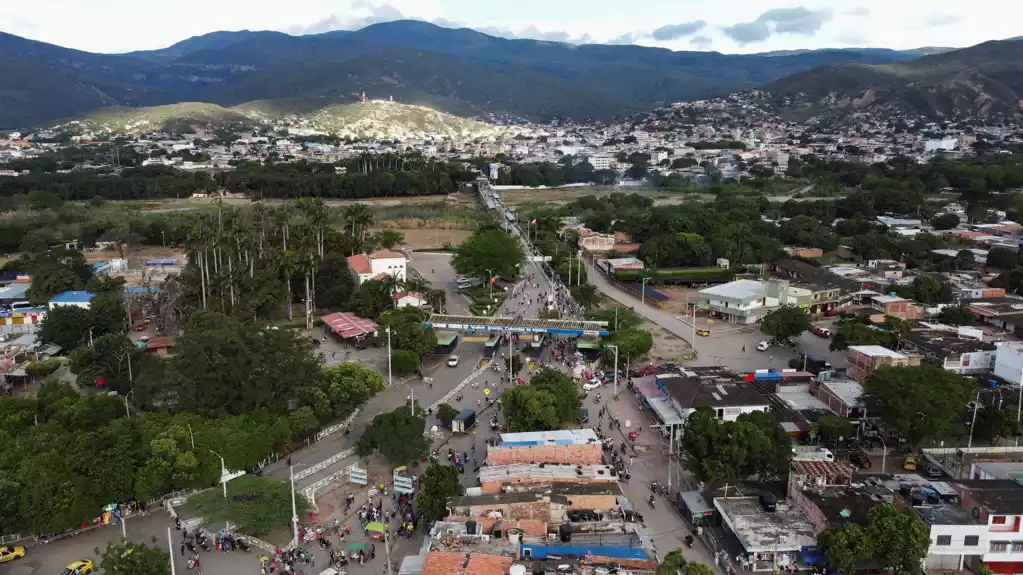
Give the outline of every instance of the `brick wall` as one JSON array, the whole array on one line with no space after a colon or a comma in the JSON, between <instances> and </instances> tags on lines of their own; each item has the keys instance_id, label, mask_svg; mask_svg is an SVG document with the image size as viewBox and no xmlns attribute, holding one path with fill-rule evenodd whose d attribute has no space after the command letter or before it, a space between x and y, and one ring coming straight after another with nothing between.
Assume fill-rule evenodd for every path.
<instances>
[{"instance_id":1,"label":"brick wall","mask_svg":"<svg viewBox=\"0 0 1023 575\"><path fill-rule=\"evenodd\" d=\"M488 447L487 458L488 465L508 465L518 463L560 463L577 465L582 464L602 464L602 452L600 442L591 444L553 445L531 446L501 447Z\"/></svg>"},{"instance_id":2,"label":"brick wall","mask_svg":"<svg viewBox=\"0 0 1023 575\"><path fill-rule=\"evenodd\" d=\"M501 493L505 485L544 485L558 482L559 480L553 478L549 476L526 476L507 479L500 481L492 481L486 482L481 485L484 494L494 494ZM574 483L599 483L616 484L616 478L608 477L604 478L574 477L563 479Z\"/></svg>"}]
</instances>

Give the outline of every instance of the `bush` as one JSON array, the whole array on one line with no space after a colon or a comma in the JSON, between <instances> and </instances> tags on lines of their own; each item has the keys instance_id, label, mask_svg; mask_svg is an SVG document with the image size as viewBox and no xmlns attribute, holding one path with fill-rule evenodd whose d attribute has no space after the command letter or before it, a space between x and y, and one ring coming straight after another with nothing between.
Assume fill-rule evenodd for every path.
<instances>
[{"instance_id":1,"label":"bush","mask_svg":"<svg viewBox=\"0 0 1023 575\"><path fill-rule=\"evenodd\" d=\"M51 359L30 362L25 368L26 374L32 377L45 378L57 370L61 365L61 361L52 357Z\"/></svg>"},{"instance_id":2,"label":"bush","mask_svg":"<svg viewBox=\"0 0 1023 575\"><path fill-rule=\"evenodd\" d=\"M398 349L392 351L391 358L391 366L393 373L399 376L404 376L413 374L418 372L420 366L421 360L420 356L411 350Z\"/></svg>"}]
</instances>

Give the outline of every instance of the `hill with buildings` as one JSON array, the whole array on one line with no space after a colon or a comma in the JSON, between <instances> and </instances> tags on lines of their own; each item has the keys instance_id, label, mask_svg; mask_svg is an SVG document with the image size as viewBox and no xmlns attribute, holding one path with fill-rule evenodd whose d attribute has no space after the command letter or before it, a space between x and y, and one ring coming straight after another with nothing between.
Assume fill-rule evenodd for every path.
<instances>
[{"instance_id":1,"label":"hill with buildings","mask_svg":"<svg viewBox=\"0 0 1023 575\"><path fill-rule=\"evenodd\" d=\"M681 52L631 45L581 45L494 37L473 30L444 28L420 21L397 21L372 25L360 30L301 36L265 31L218 32L191 38L164 49L115 55L88 53L0 33L0 70L4 70L3 105L0 109L0 128L28 127L78 116L102 107L147 107L184 102L208 102L227 108L255 101L302 98L315 99L315 109L358 101L363 92L370 98L424 105L458 115L505 114L528 119L608 120L679 100L698 98L754 87L794 73L822 66L850 64L886 64L915 58L917 53L875 49L810 51L788 54L727 55L714 52Z\"/></svg>"},{"instance_id":2,"label":"hill with buildings","mask_svg":"<svg viewBox=\"0 0 1023 575\"><path fill-rule=\"evenodd\" d=\"M768 84L765 89L775 94L803 95L821 109L857 111L868 110L904 111L931 116L987 116L1019 113L1023 93L1023 40L1007 40L988 42L965 49L925 56L908 62L866 66L858 65L826 67L797 73Z\"/></svg>"},{"instance_id":3,"label":"hill with buildings","mask_svg":"<svg viewBox=\"0 0 1023 575\"><path fill-rule=\"evenodd\" d=\"M116 133L133 134L155 132L188 133L207 128L223 128L246 129L261 126L286 125L290 128L314 132L335 134L341 137L406 140L430 135L462 139L498 134L509 129L447 114L427 107L386 101L368 101L315 108L309 100L263 100L229 108L207 103L190 102L143 108L109 107L94 111L67 124L96 133Z\"/></svg>"}]
</instances>

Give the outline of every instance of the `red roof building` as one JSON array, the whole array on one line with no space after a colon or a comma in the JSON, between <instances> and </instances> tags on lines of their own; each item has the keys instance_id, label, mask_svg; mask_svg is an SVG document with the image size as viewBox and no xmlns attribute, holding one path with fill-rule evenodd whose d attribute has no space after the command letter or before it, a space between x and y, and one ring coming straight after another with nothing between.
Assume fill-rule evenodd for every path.
<instances>
[{"instance_id":1,"label":"red roof building","mask_svg":"<svg viewBox=\"0 0 1023 575\"><path fill-rule=\"evenodd\" d=\"M321 319L327 327L344 339L360 337L368 335L375 335L378 330L377 324L373 321L369 319L360 317L350 312L340 312L324 316Z\"/></svg>"}]
</instances>

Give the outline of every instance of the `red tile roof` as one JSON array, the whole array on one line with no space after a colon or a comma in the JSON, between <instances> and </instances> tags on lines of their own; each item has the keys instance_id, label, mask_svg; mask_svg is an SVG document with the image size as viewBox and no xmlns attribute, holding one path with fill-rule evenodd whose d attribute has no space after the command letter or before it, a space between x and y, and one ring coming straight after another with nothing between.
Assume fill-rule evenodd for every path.
<instances>
[{"instance_id":1,"label":"red tile roof","mask_svg":"<svg viewBox=\"0 0 1023 575\"><path fill-rule=\"evenodd\" d=\"M504 575L508 573L514 561L511 557L478 553L450 552L433 551L427 555L422 571L422 575Z\"/></svg>"},{"instance_id":2,"label":"red tile roof","mask_svg":"<svg viewBox=\"0 0 1023 575\"><path fill-rule=\"evenodd\" d=\"M358 274L369 274L372 270L370 261L366 254L356 254L347 258L349 266Z\"/></svg>"},{"instance_id":3,"label":"red tile roof","mask_svg":"<svg viewBox=\"0 0 1023 575\"><path fill-rule=\"evenodd\" d=\"M810 476L817 476L836 477L845 476L852 477L854 470L852 466L837 462L817 461L794 461L793 465L797 473Z\"/></svg>"}]
</instances>

